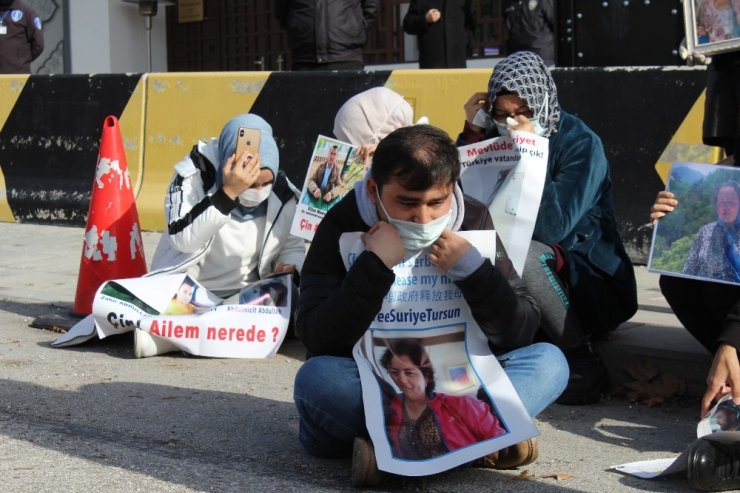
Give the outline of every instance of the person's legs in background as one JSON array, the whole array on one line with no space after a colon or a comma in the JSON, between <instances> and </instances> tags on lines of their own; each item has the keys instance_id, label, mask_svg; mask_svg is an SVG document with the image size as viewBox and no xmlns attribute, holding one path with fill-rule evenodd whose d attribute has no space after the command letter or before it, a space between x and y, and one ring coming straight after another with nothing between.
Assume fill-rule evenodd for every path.
<instances>
[{"instance_id":1,"label":"person's legs in background","mask_svg":"<svg viewBox=\"0 0 740 493\"><path fill-rule=\"evenodd\" d=\"M675 315L692 336L713 354L716 349L717 340L722 330L722 321L730 310L740 299L740 287L732 285L664 275L659 278L659 285L662 293Z\"/></svg>"},{"instance_id":2,"label":"person's legs in background","mask_svg":"<svg viewBox=\"0 0 740 493\"><path fill-rule=\"evenodd\" d=\"M541 313L541 337L559 347L564 353L570 367L570 377L567 388L556 402L563 404L577 405L597 403L609 384L608 374L597 355L593 353L590 343L593 338L603 337L634 314L636 307L636 292L633 275L616 275L616 279L625 279L624 286L620 286L593 268L575 253L571 253L567 263L564 252L533 240L530 247L522 278L539 306Z\"/></svg>"}]
</instances>

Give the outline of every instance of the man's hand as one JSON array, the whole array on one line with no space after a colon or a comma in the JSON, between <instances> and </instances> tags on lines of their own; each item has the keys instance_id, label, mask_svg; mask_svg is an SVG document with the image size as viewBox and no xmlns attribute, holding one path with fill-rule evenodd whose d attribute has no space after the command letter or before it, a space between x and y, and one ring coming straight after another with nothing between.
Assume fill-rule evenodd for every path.
<instances>
[{"instance_id":1,"label":"man's hand","mask_svg":"<svg viewBox=\"0 0 740 493\"><path fill-rule=\"evenodd\" d=\"M712 405L712 403L730 392L733 400L736 404L740 404L740 362L738 358L737 350L729 344L725 343L721 343L715 354L712 366L707 379L707 390L702 398L701 409L701 417L706 416Z\"/></svg>"},{"instance_id":2,"label":"man's hand","mask_svg":"<svg viewBox=\"0 0 740 493\"><path fill-rule=\"evenodd\" d=\"M233 200L254 184L259 176L260 170L260 161L259 156L245 152L237 158L234 154L228 158L222 169L223 187L224 192Z\"/></svg>"},{"instance_id":3,"label":"man's hand","mask_svg":"<svg viewBox=\"0 0 740 493\"><path fill-rule=\"evenodd\" d=\"M441 12L437 9L431 9L426 12L425 17L426 22L431 24L439 21L441 17Z\"/></svg>"},{"instance_id":4,"label":"man's hand","mask_svg":"<svg viewBox=\"0 0 740 493\"><path fill-rule=\"evenodd\" d=\"M380 221L374 225L367 232L362 234L362 238L368 250L376 254L387 267L391 268L401 261L405 253L405 248L397 229L385 221Z\"/></svg>"},{"instance_id":5,"label":"man's hand","mask_svg":"<svg viewBox=\"0 0 740 493\"><path fill-rule=\"evenodd\" d=\"M483 132L486 130L474 124L473 123L476 113L481 109L485 109L487 102L488 95L484 92L477 92L472 95L464 105L465 114L467 123L475 130L479 132Z\"/></svg>"},{"instance_id":6,"label":"man's hand","mask_svg":"<svg viewBox=\"0 0 740 493\"><path fill-rule=\"evenodd\" d=\"M323 200L326 202L330 202L332 200L333 196L332 192L330 191L323 196Z\"/></svg>"},{"instance_id":7,"label":"man's hand","mask_svg":"<svg viewBox=\"0 0 740 493\"><path fill-rule=\"evenodd\" d=\"M471 244L461 236L445 228L442 234L432 245L429 250L429 260L436 266L446 273L455 266L460 259L466 254L471 247Z\"/></svg>"},{"instance_id":8,"label":"man's hand","mask_svg":"<svg viewBox=\"0 0 740 493\"><path fill-rule=\"evenodd\" d=\"M687 45L686 38L683 38L679 46L679 55L686 63L690 67L696 65L707 65L711 63L711 57L706 56L702 54L694 52L693 53L689 53Z\"/></svg>"},{"instance_id":9,"label":"man's hand","mask_svg":"<svg viewBox=\"0 0 740 493\"><path fill-rule=\"evenodd\" d=\"M660 191L657 195L655 202L651 208L650 219L653 222L663 217L674 210L678 203L673 193L666 191Z\"/></svg>"}]
</instances>

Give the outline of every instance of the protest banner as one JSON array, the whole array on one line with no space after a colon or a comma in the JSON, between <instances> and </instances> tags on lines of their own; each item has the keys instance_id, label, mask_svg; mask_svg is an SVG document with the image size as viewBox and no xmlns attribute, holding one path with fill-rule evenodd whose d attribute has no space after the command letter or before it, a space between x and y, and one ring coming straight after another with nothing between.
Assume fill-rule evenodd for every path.
<instances>
[{"instance_id":1,"label":"protest banner","mask_svg":"<svg viewBox=\"0 0 740 493\"><path fill-rule=\"evenodd\" d=\"M672 276L690 278L726 284L740 284L740 218L737 213L740 208L740 168L697 163L674 163L669 173L666 190L673 192L678 203L674 210L655 223L648 261L648 271Z\"/></svg>"},{"instance_id":2,"label":"protest banner","mask_svg":"<svg viewBox=\"0 0 740 493\"><path fill-rule=\"evenodd\" d=\"M342 198L353 187L354 183L362 179L366 171L366 165L356 152L358 147L323 135L318 136L309 164L296 213L291 226L291 233L306 240L311 241L318 225L328 210Z\"/></svg>"},{"instance_id":3,"label":"protest banner","mask_svg":"<svg viewBox=\"0 0 740 493\"><path fill-rule=\"evenodd\" d=\"M268 358L274 356L285 336L289 322L292 291L290 274L274 276L249 285L227 301L215 296L185 273L108 281L103 284L95 295L91 320L84 320L70 330L73 336L65 335L52 344L58 347L76 344L87 340L75 332L86 331L89 323L93 323L99 339L139 329L170 342L178 348L193 355L230 358Z\"/></svg>"},{"instance_id":4,"label":"protest banner","mask_svg":"<svg viewBox=\"0 0 740 493\"><path fill-rule=\"evenodd\" d=\"M487 205L498 235L508 254L517 273L521 275L533 233L546 176L549 150L549 140L529 132L519 131L512 131L511 136L499 137L460 147L459 154L461 165L461 182L464 193L477 199Z\"/></svg>"},{"instance_id":5,"label":"protest banner","mask_svg":"<svg viewBox=\"0 0 740 493\"><path fill-rule=\"evenodd\" d=\"M415 476L435 474L466 463L536 435L537 431L508 378L488 346L486 338L475 321L459 289L443 272L431 263L427 254L423 251L404 259L394 267L395 280L372 324L353 350L361 378L366 425L373 443L379 469L396 474ZM482 255L491 259L495 257L495 231L469 231L458 233L478 248ZM365 248L359 233L345 233L340 240L340 251L347 270ZM415 442L413 427L422 423L435 428L440 438L434 446ZM425 403L413 417L409 408L404 402Z\"/></svg>"}]
</instances>

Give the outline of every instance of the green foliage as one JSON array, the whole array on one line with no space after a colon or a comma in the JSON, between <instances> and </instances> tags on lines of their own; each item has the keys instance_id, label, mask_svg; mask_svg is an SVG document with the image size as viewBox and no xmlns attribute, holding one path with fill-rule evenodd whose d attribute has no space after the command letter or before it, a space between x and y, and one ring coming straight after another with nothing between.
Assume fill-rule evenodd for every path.
<instances>
[{"instance_id":1,"label":"green foliage","mask_svg":"<svg viewBox=\"0 0 740 493\"><path fill-rule=\"evenodd\" d=\"M682 269L688 257L693 240L693 236L687 236L673 242L670 248L663 251L661 255L657 257L653 254L651 266L653 269L672 272L681 272Z\"/></svg>"}]
</instances>

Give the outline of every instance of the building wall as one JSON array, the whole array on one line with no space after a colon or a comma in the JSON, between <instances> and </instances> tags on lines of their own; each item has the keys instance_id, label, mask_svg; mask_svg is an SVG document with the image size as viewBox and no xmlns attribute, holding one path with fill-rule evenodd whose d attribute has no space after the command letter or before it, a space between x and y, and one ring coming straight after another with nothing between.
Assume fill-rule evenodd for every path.
<instances>
[{"instance_id":1,"label":"building wall","mask_svg":"<svg viewBox=\"0 0 740 493\"><path fill-rule=\"evenodd\" d=\"M69 72L75 74L147 72L147 31L145 25L145 18L139 14L137 5L119 0L68 0L69 38L70 53ZM157 15L152 18L152 72L167 72L166 34L164 8L160 7Z\"/></svg>"}]
</instances>

